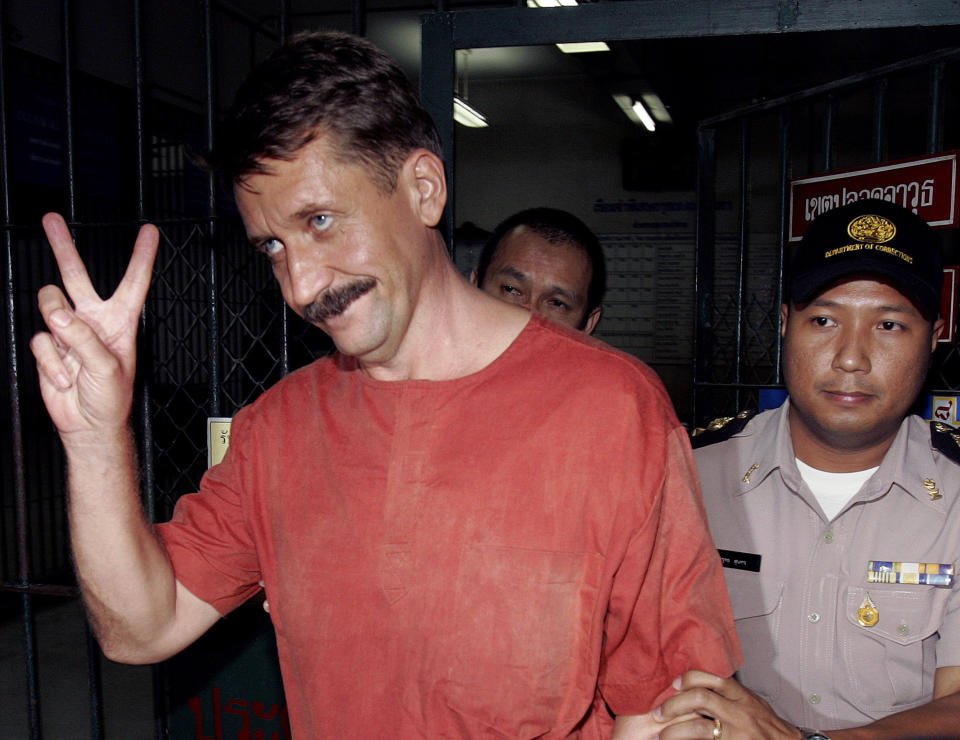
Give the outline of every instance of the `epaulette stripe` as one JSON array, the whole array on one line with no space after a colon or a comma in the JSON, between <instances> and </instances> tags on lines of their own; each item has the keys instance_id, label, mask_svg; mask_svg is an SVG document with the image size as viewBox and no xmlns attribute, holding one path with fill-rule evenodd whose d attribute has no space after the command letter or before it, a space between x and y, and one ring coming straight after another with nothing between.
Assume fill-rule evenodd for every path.
<instances>
[{"instance_id":1,"label":"epaulette stripe","mask_svg":"<svg viewBox=\"0 0 960 740\"><path fill-rule=\"evenodd\" d=\"M698 427L691 432L691 444L692 448L698 448L726 440L743 429L756 413L755 411L745 410L732 417L719 417L711 421L704 427Z\"/></svg>"},{"instance_id":2,"label":"epaulette stripe","mask_svg":"<svg viewBox=\"0 0 960 740\"><path fill-rule=\"evenodd\" d=\"M960 430L950 425L937 421L930 422L931 438L931 445L946 457L956 464L960 465Z\"/></svg>"}]
</instances>

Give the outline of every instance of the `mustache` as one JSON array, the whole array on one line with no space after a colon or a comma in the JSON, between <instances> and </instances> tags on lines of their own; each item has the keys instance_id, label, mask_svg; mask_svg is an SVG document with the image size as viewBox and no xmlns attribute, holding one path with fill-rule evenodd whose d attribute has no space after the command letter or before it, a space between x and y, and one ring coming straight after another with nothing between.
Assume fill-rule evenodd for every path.
<instances>
[{"instance_id":1,"label":"mustache","mask_svg":"<svg viewBox=\"0 0 960 740\"><path fill-rule=\"evenodd\" d=\"M375 281L370 278L358 281L327 292L316 298L304 311L304 318L311 323L321 323L329 318L340 314L355 300L375 287Z\"/></svg>"}]
</instances>

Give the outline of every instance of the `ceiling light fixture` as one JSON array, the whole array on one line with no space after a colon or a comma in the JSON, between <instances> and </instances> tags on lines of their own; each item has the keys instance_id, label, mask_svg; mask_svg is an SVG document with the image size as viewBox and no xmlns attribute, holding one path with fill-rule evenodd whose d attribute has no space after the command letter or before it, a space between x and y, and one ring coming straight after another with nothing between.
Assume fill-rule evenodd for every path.
<instances>
[{"instance_id":1,"label":"ceiling light fixture","mask_svg":"<svg viewBox=\"0 0 960 740\"><path fill-rule=\"evenodd\" d=\"M613 94L613 98L630 120L644 127L650 132L655 132L656 124L650 114L644 106L642 102L635 100L630 95L620 94Z\"/></svg>"},{"instance_id":2,"label":"ceiling light fixture","mask_svg":"<svg viewBox=\"0 0 960 740\"><path fill-rule=\"evenodd\" d=\"M564 53L585 53L610 51L610 47L604 41L596 41L594 42L581 42L557 43L556 46ZM527 7L534 8L549 8L565 6L570 7L578 5L577 0L526 0Z\"/></svg>"},{"instance_id":3,"label":"ceiling light fixture","mask_svg":"<svg viewBox=\"0 0 960 740\"><path fill-rule=\"evenodd\" d=\"M672 117L660 98L655 92L646 92L640 95L645 106L655 120L660 123L669 124L673 123Z\"/></svg>"},{"instance_id":4,"label":"ceiling light fixture","mask_svg":"<svg viewBox=\"0 0 960 740\"><path fill-rule=\"evenodd\" d=\"M455 121L467 127L478 128L487 127L488 124L485 116L467 103L467 102L455 94L453 102L453 116Z\"/></svg>"},{"instance_id":5,"label":"ceiling light fixture","mask_svg":"<svg viewBox=\"0 0 960 740\"><path fill-rule=\"evenodd\" d=\"M556 46L564 53L586 53L610 51L610 47L604 41L597 41L595 42L585 42L557 43Z\"/></svg>"},{"instance_id":6,"label":"ceiling light fixture","mask_svg":"<svg viewBox=\"0 0 960 740\"><path fill-rule=\"evenodd\" d=\"M459 52L461 60L460 69L454 92L453 105L453 116L455 121L466 127L477 128L488 127L486 117L476 109L468 104L469 67L470 49L464 49Z\"/></svg>"}]
</instances>

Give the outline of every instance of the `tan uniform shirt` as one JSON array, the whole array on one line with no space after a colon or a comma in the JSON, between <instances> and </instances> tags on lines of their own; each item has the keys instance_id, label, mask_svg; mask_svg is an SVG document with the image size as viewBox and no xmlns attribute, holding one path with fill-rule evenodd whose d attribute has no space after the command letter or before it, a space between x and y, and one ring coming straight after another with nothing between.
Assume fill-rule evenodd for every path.
<instances>
[{"instance_id":1,"label":"tan uniform shirt","mask_svg":"<svg viewBox=\"0 0 960 740\"><path fill-rule=\"evenodd\" d=\"M797 470L789 430L787 404L757 416L737 435L695 451L711 530L725 563L724 573L746 662L738 675L742 683L768 700L778 714L797 725L833 729L855 726L931 701L935 668L960 664L960 588L867 582L868 561L955 563L960 559L960 466L931 446L929 424L916 416L906 418L879 469L832 521L828 521ZM879 617L871 627L859 623L867 598Z\"/></svg>"}]
</instances>

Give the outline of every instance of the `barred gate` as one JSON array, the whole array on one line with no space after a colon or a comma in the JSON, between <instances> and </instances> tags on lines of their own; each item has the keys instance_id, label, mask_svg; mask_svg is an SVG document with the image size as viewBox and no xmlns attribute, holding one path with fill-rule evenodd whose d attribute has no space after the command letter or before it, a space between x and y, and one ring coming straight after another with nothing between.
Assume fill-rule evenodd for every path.
<instances>
[{"instance_id":1,"label":"barred gate","mask_svg":"<svg viewBox=\"0 0 960 740\"><path fill-rule=\"evenodd\" d=\"M761 389L782 389L779 306L782 302L791 179L960 148L960 48L948 48L702 121L699 126L696 360L692 416L697 425L747 409L757 409ZM937 348L926 393L953 394L960 388L960 350L955 344ZM960 240L956 231L942 232L947 265L960 262ZM732 212L715 209L720 200L736 204Z\"/></svg>"},{"instance_id":2,"label":"barred gate","mask_svg":"<svg viewBox=\"0 0 960 740\"><path fill-rule=\"evenodd\" d=\"M124 272L139 225L149 220L160 228L161 243L152 285L142 319L135 424L140 447L144 505L150 519L166 520L178 495L195 489L206 466L206 417L230 416L291 370L331 350L325 334L288 315L267 261L248 246L241 224L212 178L190 163L190 151L202 151L213 139L216 31L228 22L210 1L198 4L196 35L204 40L206 100L178 100L174 91L146 85L142 58L143 2L128 3L133 85L120 87L82 74L74 68L73 3L63 2L60 21L60 59L55 62L11 45L17 34L0 16L0 200L3 220L4 330L0 350L6 359L0 404L10 411L10 423L0 424L0 619L17 615L21 625L26 706L25 737L39 738L57 708L44 707L40 697L53 676L39 667L37 616L50 606L77 599L67 540L64 463L56 433L42 405L28 340L42 328L35 302L37 287L60 279L38 223L44 210L60 210L71 225L80 252L101 295L110 295ZM71 736L105 737L101 652L88 632L86 674L55 678L85 686L89 718L73 718ZM232 51L231 72L277 42L287 26L286 3L281 1L274 16L254 22L230 12L229 23L251 39L240 55ZM154 680L154 735L166 738L166 688L160 666Z\"/></svg>"}]
</instances>

